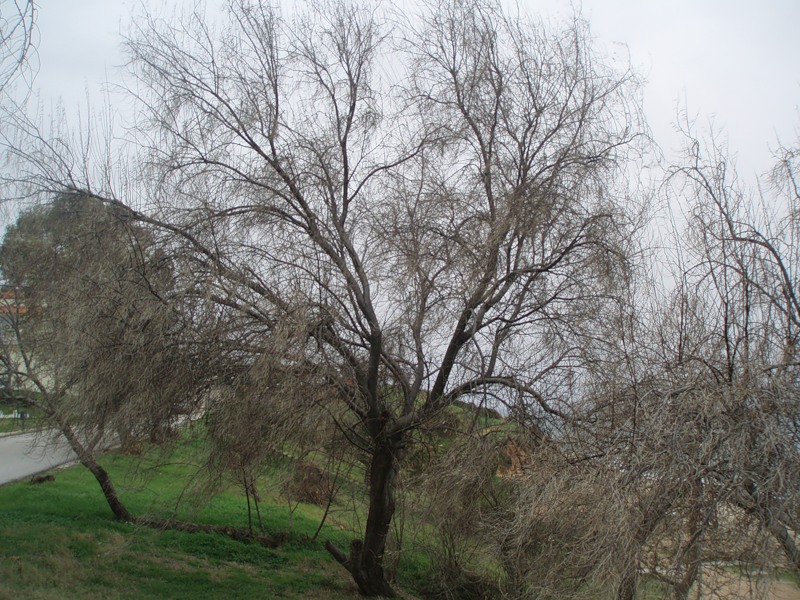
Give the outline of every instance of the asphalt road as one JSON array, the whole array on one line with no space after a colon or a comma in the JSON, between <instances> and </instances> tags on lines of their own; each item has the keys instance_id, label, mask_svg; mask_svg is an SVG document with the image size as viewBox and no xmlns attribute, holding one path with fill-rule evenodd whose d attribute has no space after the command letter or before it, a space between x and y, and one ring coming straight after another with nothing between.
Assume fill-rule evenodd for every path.
<instances>
[{"instance_id":1,"label":"asphalt road","mask_svg":"<svg viewBox=\"0 0 800 600\"><path fill-rule=\"evenodd\" d=\"M30 476L76 459L75 455L69 447L66 440L61 439L56 444L42 434L26 433L0 437L0 485Z\"/></svg>"}]
</instances>

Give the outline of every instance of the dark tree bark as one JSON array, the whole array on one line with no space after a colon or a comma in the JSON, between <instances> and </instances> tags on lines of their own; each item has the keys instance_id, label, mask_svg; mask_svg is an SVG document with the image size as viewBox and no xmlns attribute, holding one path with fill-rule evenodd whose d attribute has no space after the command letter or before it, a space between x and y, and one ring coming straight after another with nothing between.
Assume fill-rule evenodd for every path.
<instances>
[{"instance_id":1,"label":"dark tree bark","mask_svg":"<svg viewBox=\"0 0 800 600\"><path fill-rule=\"evenodd\" d=\"M633 538L632 553L622 573L617 587L616 600L636 600L641 558L640 554L643 546L652 534L674 502L674 496L667 490L658 491L643 512L641 518L635 525Z\"/></svg>"},{"instance_id":2,"label":"dark tree bark","mask_svg":"<svg viewBox=\"0 0 800 600\"><path fill-rule=\"evenodd\" d=\"M395 510L395 496L396 478L399 465L399 454L400 444L393 440L385 440L373 451L369 469L369 503L368 516L363 540L352 540L350 547L350 553L348 557L328 541L325 546L335 559L346 568L353 578L362 594L369 596L381 596L394 597L395 593L386 578L383 566L386 544Z\"/></svg>"},{"instance_id":3,"label":"dark tree bark","mask_svg":"<svg viewBox=\"0 0 800 600\"><path fill-rule=\"evenodd\" d=\"M794 538L786 524L787 519L780 518L785 516L781 509L771 507L759 497L755 484L750 480L743 484L741 493L734 501L738 506L763 524L768 532L778 543L788 562L795 571L800 571L800 552Z\"/></svg>"},{"instance_id":4,"label":"dark tree bark","mask_svg":"<svg viewBox=\"0 0 800 600\"><path fill-rule=\"evenodd\" d=\"M120 498L107 471L95 460L93 453L86 448L81 442L70 426L62 422L59 428L77 455L79 460L95 477L112 512L117 520L128 522L134 522L134 518Z\"/></svg>"}]
</instances>

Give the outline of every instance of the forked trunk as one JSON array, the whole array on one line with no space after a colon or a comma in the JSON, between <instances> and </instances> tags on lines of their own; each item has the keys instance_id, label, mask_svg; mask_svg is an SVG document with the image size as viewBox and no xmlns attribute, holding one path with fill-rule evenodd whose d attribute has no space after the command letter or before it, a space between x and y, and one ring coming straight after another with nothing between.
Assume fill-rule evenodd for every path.
<instances>
[{"instance_id":1,"label":"forked trunk","mask_svg":"<svg viewBox=\"0 0 800 600\"><path fill-rule=\"evenodd\" d=\"M326 542L326 548L350 573L362 594L366 596L380 596L395 597L394 591L387 581L384 571L384 561L385 549L395 508L395 491L397 468L397 455L393 444L384 444L374 451L370 462L369 497L369 511L363 540L352 540L350 547L350 555L346 556L330 542Z\"/></svg>"}]
</instances>

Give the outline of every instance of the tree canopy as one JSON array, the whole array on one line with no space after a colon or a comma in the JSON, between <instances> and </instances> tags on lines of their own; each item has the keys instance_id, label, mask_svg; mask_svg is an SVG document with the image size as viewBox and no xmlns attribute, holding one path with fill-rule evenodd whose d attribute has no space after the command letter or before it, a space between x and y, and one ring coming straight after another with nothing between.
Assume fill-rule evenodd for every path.
<instances>
[{"instance_id":1,"label":"tree canopy","mask_svg":"<svg viewBox=\"0 0 800 600\"><path fill-rule=\"evenodd\" d=\"M729 156L712 142L709 157L689 130L684 163L667 169L658 194L687 203L685 227L674 227L675 253L665 259L673 286L654 281L659 264L642 251L653 192L634 185L650 140L640 109L640 78L594 51L588 24L577 18L557 27L507 13L498 1L433 0L402 16L385 6L337 1L299 7L288 16L275 6L255 0L230 0L224 22L212 25L199 10L169 21L146 13L133 21L125 45L138 121L130 134L139 156L127 187L114 190L114 161L105 161L99 180L59 142L16 151L53 202L22 214L0 248L3 275L39 308L17 335L57 385L38 384L63 427L155 438L169 430L178 414L197 408L205 415L213 470L235 469L250 501L259 470L286 442L332 456L354 455L363 464L367 517L349 552L328 541L326 547L366 596L395 594L384 563L403 479L418 443L463 407L478 403L509 417L502 427L470 430L426 464L426 491L449 506L431 514L449 544L482 544L493 553L509 597L580 597L595 581L613 587L617 600L634 599L643 574L662 582L676 598L687 598L704 566L718 559L736 527L748 528L745 542L729 553L746 562L771 540L798 569L797 530L797 256L797 152L786 148L772 181L776 197L789 202L779 218L751 207L752 196L736 184ZM496 462L510 451L517 475L499 478Z\"/></svg>"}]
</instances>

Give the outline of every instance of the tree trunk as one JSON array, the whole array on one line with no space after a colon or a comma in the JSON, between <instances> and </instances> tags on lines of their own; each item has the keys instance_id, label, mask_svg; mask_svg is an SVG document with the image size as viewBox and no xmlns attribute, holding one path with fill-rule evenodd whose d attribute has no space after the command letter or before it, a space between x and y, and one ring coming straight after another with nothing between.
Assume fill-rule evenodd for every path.
<instances>
[{"instance_id":1,"label":"tree trunk","mask_svg":"<svg viewBox=\"0 0 800 600\"><path fill-rule=\"evenodd\" d=\"M700 535L702 532L702 522L698 510L693 509L688 528L689 539L685 547L683 548L682 555L686 557L686 567L682 577L676 581L673 591L674 600L688 600L690 590L696 581L699 574L702 560L701 552Z\"/></svg>"},{"instance_id":2,"label":"tree trunk","mask_svg":"<svg viewBox=\"0 0 800 600\"><path fill-rule=\"evenodd\" d=\"M616 600L635 600L638 581L638 564L634 565L629 565L623 574L617 587Z\"/></svg>"},{"instance_id":3,"label":"tree trunk","mask_svg":"<svg viewBox=\"0 0 800 600\"><path fill-rule=\"evenodd\" d=\"M159 529L172 529L177 531L194 532L211 532L221 534L238 541L250 542L254 541L265 547L274 548L278 546L281 540L275 537L267 537L253 534L251 526L250 531L244 531L238 528L224 526L197 524L165 519L142 517L136 517L130 513L119 497L108 472L96 461L91 450L85 447L69 425L62 421L52 410L47 414L56 421L60 430L67 440L83 466L89 469L99 483L108 504L116 519L122 521Z\"/></svg>"},{"instance_id":4,"label":"tree trunk","mask_svg":"<svg viewBox=\"0 0 800 600\"><path fill-rule=\"evenodd\" d=\"M739 495L735 500L739 507L761 521L769 533L777 541L794 571L800 571L800 552L794 538L790 533L785 523L790 520L780 518L785 515L781 509L773 509L767 505L763 505L757 493L756 488L752 481L747 481L744 485L743 497Z\"/></svg>"},{"instance_id":5,"label":"tree trunk","mask_svg":"<svg viewBox=\"0 0 800 600\"><path fill-rule=\"evenodd\" d=\"M394 597L395 593L386 579L383 567L386 543L395 509L395 490L398 458L396 450L397 444L385 442L374 451L371 458L369 474L369 511L363 540L352 540L350 547L350 556L346 556L329 541L324 546L350 573L362 594L366 596L381 596Z\"/></svg>"},{"instance_id":6,"label":"tree trunk","mask_svg":"<svg viewBox=\"0 0 800 600\"><path fill-rule=\"evenodd\" d=\"M615 596L616 600L635 600L637 593L638 582L642 550L645 544L673 503L674 497L670 490L663 488L654 493L635 526L635 530L632 542L631 554L627 559L620 577Z\"/></svg>"},{"instance_id":7,"label":"tree trunk","mask_svg":"<svg viewBox=\"0 0 800 600\"><path fill-rule=\"evenodd\" d=\"M783 524L770 518L768 524L769 531L780 545L785 555L792 567L796 571L800 571L800 553L794 540L794 538Z\"/></svg>"},{"instance_id":8,"label":"tree trunk","mask_svg":"<svg viewBox=\"0 0 800 600\"><path fill-rule=\"evenodd\" d=\"M60 430L68 441L71 447L78 457L79 461L92 473L98 482L103 492L105 498L110 508L116 519L127 522L133 522L134 518L120 499L108 473L95 459L92 452L87 449L80 441L70 426L60 422Z\"/></svg>"}]
</instances>

